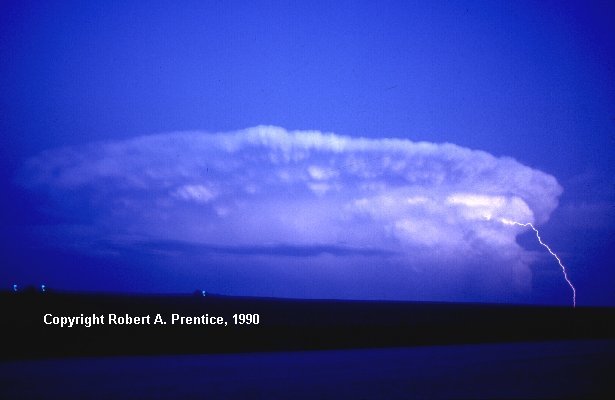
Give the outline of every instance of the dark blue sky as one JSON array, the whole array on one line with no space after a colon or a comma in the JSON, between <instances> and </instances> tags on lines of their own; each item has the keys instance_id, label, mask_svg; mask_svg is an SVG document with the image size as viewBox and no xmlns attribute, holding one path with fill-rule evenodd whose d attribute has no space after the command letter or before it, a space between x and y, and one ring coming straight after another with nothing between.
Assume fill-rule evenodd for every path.
<instances>
[{"instance_id":1,"label":"dark blue sky","mask_svg":"<svg viewBox=\"0 0 615 400\"><path fill-rule=\"evenodd\" d=\"M203 286L231 294L542 302L568 304L569 294L557 267L548 257L526 260L532 271L530 288L497 296L488 283L473 285L474 272L487 267L472 267L470 283L455 275L453 284L445 269L426 276L426 290L416 283L429 260L403 266L382 254L405 247L403 238L393 250L378 240L355 238L340 246L340 240L315 240L313 236L288 237L283 231L264 232L265 242L224 225L221 243L213 243L213 236L171 228L168 234L154 234L150 224L169 225L158 215L117 217L118 209L100 206L120 199L133 201L164 192L166 185L145 181L146 191L138 195L95 174L83 178L91 169L81 158L113 164L125 180L129 170L156 169L151 159L165 158L153 146L175 147L164 140L125 144L137 136L180 131L230 132L260 125L272 125L291 130L312 130L373 139L396 138L437 143L445 142L517 160L521 164L554 177L563 190L557 207L539 225L544 238L562 258L578 288L579 304L615 304L613 257L615 210L615 5L610 2L500 2L494 1L406 2L138 2L25 2L3 2L0 11L0 117L3 199L3 247L8 259L0 275L0 285L42 283L61 288L91 290L186 291ZM216 188L182 180L182 186L165 192L174 199L207 201L224 200L221 182L242 183L229 178L259 170L245 160L260 151L248 143L240 166L209 179ZM43 189L32 186L33 175L22 170L32 156L59 174L78 164L79 184L50 183ZM526 197L523 187L508 188L499 174L500 184L478 193L479 179L467 180L475 186L456 191L523 198L535 216L538 200ZM289 211L288 193L300 196L293 188L272 185L260 209ZM351 194L341 189L351 179L338 174L340 195L320 198L320 209L350 202ZM101 140L121 148L122 157L130 158L132 145L143 162L133 165L118 161L116 152L95 148ZM178 207L166 210L173 221L212 211ZM185 169L197 165L198 153L183 157L195 144L176 147ZM388 223L371 213L364 224L335 225L357 231L382 221L383 233ZM528 255L540 252L529 232L516 237ZM53 154L64 159L60 167L39 153L65 146L73 150ZM152 248L172 250L173 255L158 256ZM409 227L398 219L395 226L410 235ZM204 151L208 161L225 157ZM539 199L549 196L535 189L533 196ZM458 164L478 162L470 155ZM312 179L324 180L312 169ZM322 186L310 188L322 196ZM375 254L363 255L366 245ZM397 179L389 174L387 185ZM251 223L262 227L266 220Z\"/></svg>"}]
</instances>

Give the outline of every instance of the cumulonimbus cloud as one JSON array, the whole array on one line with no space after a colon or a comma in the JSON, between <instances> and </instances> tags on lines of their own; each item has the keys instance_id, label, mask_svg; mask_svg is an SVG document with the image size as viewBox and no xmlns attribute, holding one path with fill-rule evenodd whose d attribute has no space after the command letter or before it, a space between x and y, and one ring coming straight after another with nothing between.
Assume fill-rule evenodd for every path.
<instances>
[{"instance_id":1,"label":"cumulonimbus cloud","mask_svg":"<svg viewBox=\"0 0 615 400\"><path fill-rule=\"evenodd\" d=\"M315 131L287 131L279 127L260 126L230 133L177 132L49 150L27 160L20 179L28 189L48 195L59 215L80 215L89 235L102 240L178 241L225 249L234 246L244 249L286 247L362 249L379 250L372 254L397 254L397 264L420 265L423 271L434 265L441 272L447 269L469 271L478 264L497 263L490 271L497 277L500 271L513 269L517 286L527 285L530 257L514 240L521 230L500 224L497 219L502 218L537 224L546 222L557 205L562 189L554 177L506 157L500 157L450 144L438 144L397 139L356 138ZM332 252L347 257L348 251Z\"/></svg>"}]
</instances>

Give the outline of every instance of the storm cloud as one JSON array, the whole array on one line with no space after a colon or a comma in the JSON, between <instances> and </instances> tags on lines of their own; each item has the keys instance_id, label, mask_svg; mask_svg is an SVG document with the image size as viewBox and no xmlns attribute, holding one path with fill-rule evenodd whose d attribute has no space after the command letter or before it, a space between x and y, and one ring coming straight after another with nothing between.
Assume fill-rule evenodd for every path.
<instances>
[{"instance_id":1,"label":"storm cloud","mask_svg":"<svg viewBox=\"0 0 615 400\"><path fill-rule=\"evenodd\" d=\"M203 250L204 254L226 254L249 261L251 256L258 257L261 268L295 256L311 259L312 264L325 263L333 271L337 265L349 274L361 274L361 268L352 270L351 263L379 264L378 273L408 280L409 287L418 287L418 282L428 282L433 287L467 286L467 279L473 282L472 290L527 290L531 276L529 266L536 256L517 245L516 236L525 229L499 223L501 218L536 224L545 223L557 205L562 189L554 177L511 159L446 143L438 144L400 139L371 139L350 137L316 131L287 131L278 127L260 126L230 133L180 132L154 135L48 150L28 160L20 173L20 184L47 199L46 210L64 220L47 234L61 246L76 246L85 251L100 251L101 243L113 243L112 249L137 247L143 251L154 251L156 243L173 243L178 252Z\"/></svg>"}]
</instances>

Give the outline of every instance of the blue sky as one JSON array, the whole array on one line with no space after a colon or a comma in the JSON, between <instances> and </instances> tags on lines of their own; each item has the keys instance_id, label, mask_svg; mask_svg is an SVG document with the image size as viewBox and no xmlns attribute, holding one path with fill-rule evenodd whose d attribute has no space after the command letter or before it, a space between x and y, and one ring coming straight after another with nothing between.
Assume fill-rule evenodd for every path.
<instances>
[{"instance_id":1,"label":"blue sky","mask_svg":"<svg viewBox=\"0 0 615 400\"><path fill-rule=\"evenodd\" d=\"M2 132L3 244L8 262L0 273L1 285L45 283L53 287L84 290L187 291L202 287L222 293L284 296L523 302L568 304L571 296L558 268L529 232L475 219L473 212L522 217L536 222L546 242L561 256L578 288L579 304L615 304L613 260L615 107L615 6L606 2L429 2L182 2L130 2L122 5L105 2L4 2L0 13L0 128ZM224 141L235 140L238 150L230 151ZM387 145L387 137L402 140L393 148ZM256 125L258 139L245 139ZM410 142L428 142L427 150ZM335 143L348 143L341 151Z\"/></svg>"}]
</instances>

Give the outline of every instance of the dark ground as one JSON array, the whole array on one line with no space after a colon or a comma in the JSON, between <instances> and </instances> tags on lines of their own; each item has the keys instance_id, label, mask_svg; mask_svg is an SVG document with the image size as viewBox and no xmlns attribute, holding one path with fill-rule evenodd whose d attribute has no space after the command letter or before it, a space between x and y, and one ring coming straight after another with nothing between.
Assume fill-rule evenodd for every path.
<instances>
[{"instance_id":1,"label":"dark ground","mask_svg":"<svg viewBox=\"0 0 615 400\"><path fill-rule=\"evenodd\" d=\"M415 346L419 345L569 340L574 339L615 339L615 308L580 308L448 303L295 300L227 297L211 295L161 296L60 293L4 293L0 295L0 308L3 314L0 324L4 344L2 354L3 359L81 356L186 354L341 349ZM133 316L151 315L150 325L96 325L89 328L81 326L66 328L44 324L43 317L47 313L59 316L126 314ZM171 313L187 316L222 316L229 325L171 325ZM259 325L233 325L234 313L259 314ZM155 314L161 314L167 325L153 325Z\"/></svg>"}]
</instances>

